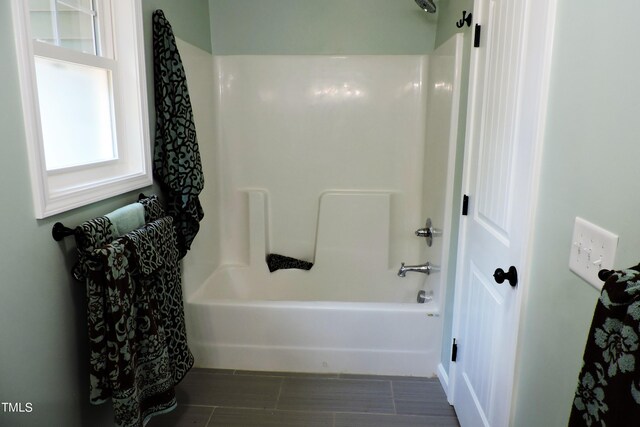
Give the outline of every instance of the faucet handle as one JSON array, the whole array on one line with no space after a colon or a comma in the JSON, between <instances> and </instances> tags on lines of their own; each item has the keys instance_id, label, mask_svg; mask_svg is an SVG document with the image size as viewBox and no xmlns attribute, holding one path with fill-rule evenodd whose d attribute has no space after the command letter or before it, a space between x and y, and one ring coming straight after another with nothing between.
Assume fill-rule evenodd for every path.
<instances>
[{"instance_id":1,"label":"faucet handle","mask_svg":"<svg viewBox=\"0 0 640 427\"><path fill-rule=\"evenodd\" d=\"M432 227L432 222L430 217L426 221L425 228L418 229L415 233L417 237L425 237L427 246L432 247L432 241L433 237L437 237L442 235L442 230Z\"/></svg>"}]
</instances>

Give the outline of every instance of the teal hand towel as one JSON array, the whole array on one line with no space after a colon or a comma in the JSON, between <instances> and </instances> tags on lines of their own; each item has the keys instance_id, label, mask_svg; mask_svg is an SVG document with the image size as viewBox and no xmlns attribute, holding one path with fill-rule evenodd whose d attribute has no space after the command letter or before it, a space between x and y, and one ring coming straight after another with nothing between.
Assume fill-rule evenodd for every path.
<instances>
[{"instance_id":1,"label":"teal hand towel","mask_svg":"<svg viewBox=\"0 0 640 427\"><path fill-rule=\"evenodd\" d=\"M144 208L142 204L136 202L123 207L105 215L112 223L116 236L122 236L145 225Z\"/></svg>"}]
</instances>

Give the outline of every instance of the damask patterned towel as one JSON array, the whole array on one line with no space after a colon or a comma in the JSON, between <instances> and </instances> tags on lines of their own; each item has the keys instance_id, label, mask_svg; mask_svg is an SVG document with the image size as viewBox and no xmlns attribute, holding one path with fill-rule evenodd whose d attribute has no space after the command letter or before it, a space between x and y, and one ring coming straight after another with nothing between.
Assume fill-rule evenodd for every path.
<instances>
[{"instance_id":1,"label":"damask patterned towel","mask_svg":"<svg viewBox=\"0 0 640 427\"><path fill-rule=\"evenodd\" d=\"M73 276L79 281L85 282L90 261L90 257L93 251L109 243L119 236L117 229L107 216L103 216L87 222L75 229L75 237L78 256L78 260L73 269ZM144 223L149 223L164 217L167 215L156 195L152 195L148 197L138 201L142 205L144 212Z\"/></svg>"},{"instance_id":2,"label":"damask patterned towel","mask_svg":"<svg viewBox=\"0 0 640 427\"><path fill-rule=\"evenodd\" d=\"M579 378L569 422L569 427L584 426L605 426L609 427L638 425L640 418L640 265L633 268L616 272L608 278L604 285L596 307L584 354L584 362Z\"/></svg>"},{"instance_id":3,"label":"damask patterned towel","mask_svg":"<svg viewBox=\"0 0 640 427\"><path fill-rule=\"evenodd\" d=\"M139 279L139 285L144 289L150 290L160 303L157 308L166 336L169 353L169 361L174 383L178 384L193 365L194 360L187 344L180 270L179 265L179 258L172 218L167 216L147 224L143 227L130 233L126 237L133 241L135 249L134 258L137 262L137 273L135 277Z\"/></svg>"},{"instance_id":4,"label":"damask patterned towel","mask_svg":"<svg viewBox=\"0 0 640 427\"><path fill-rule=\"evenodd\" d=\"M173 217L177 233L180 257L183 258L199 230L199 223L204 215L198 196L203 189L204 181L191 104L187 86L186 76L171 27L161 10L155 10L153 16L154 82L155 86L156 124L153 171L160 184L166 197L168 214Z\"/></svg>"},{"instance_id":5,"label":"damask patterned towel","mask_svg":"<svg viewBox=\"0 0 640 427\"><path fill-rule=\"evenodd\" d=\"M101 217L84 223L75 230L80 262L78 272L85 280L87 288L90 373L90 401L96 405L112 398L117 426L141 426L153 415L173 409L176 405L174 387L193 365L193 358L187 346L182 303L182 293L174 227L170 217L160 218L122 237L114 239L112 225L107 217ZM150 198L143 203L147 218L162 213L156 198Z\"/></svg>"}]
</instances>

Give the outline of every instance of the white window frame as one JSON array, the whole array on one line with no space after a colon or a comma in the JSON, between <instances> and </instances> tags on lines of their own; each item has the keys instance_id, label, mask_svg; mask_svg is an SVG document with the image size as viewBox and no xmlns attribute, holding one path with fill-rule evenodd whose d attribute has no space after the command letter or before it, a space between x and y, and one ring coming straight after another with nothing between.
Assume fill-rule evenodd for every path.
<instances>
[{"instance_id":1,"label":"white window frame","mask_svg":"<svg viewBox=\"0 0 640 427\"><path fill-rule=\"evenodd\" d=\"M118 159L47 171L45 162L34 59L34 55L48 57L83 64L89 55L61 48L32 40L28 4L27 0L12 0L12 9L28 155L34 206L36 218L43 218L130 191L152 185L149 126L141 2L136 0L101 1L97 14L109 17L112 25L107 31L114 42L109 48L111 58L93 56L89 60L94 64L111 70L113 81L112 95L115 115ZM84 56L84 60L80 63L73 60ZM101 37L105 33L101 27Z\"/></svg>"}]
</instances>

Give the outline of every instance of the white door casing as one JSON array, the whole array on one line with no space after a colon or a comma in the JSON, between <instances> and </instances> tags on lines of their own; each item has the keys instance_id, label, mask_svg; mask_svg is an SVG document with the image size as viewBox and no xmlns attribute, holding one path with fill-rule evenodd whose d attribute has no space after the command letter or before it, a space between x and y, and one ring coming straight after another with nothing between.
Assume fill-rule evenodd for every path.
<instances>
[{"instance_id":1,"label":"white door casing","mask_svg":"<svg viewBox=\"0 0 640 427\"><path fill-rule=\"evenodd\" d=\"M517 340L521 307L528 285L528 263L536 202L541 146L543 136L555 8L555 0L476 0L473 14L482 31L480 47L472 50L463 181L463 193L469 196L468 215L461 217L453 324L453 336L458 343L457 359L450 367L450 394L462 427L481 426L508 426L510 421L517 355ZM492 276L497 267L507 271L510 266L516 266L519 275L517 287L511 287L508 282L497 284Z\"/></svg>"}]
</instances>

